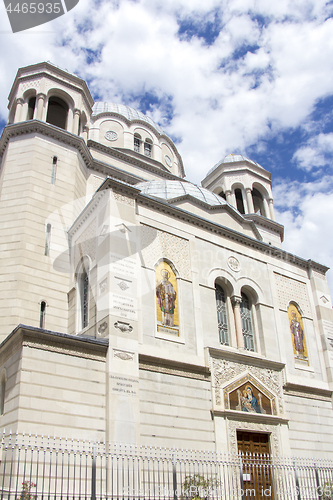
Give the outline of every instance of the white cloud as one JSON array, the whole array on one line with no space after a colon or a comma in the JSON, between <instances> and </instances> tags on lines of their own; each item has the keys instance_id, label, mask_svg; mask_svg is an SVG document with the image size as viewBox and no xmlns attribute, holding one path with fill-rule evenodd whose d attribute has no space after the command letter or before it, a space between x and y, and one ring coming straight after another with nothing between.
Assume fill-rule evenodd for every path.
<instances>
[{"instance_id":1,"label":"white cloud","mask_svg":"<svg viewBox=\"0 0 333 500\"><path fill-rule=\"evenodd\" d=\"M333 69L333 19L327 19L330 7L325 0L281 0L274 2L263 0L159 0L119 0L119 2L82 0L70 13L46 25L12 35L3 5L0 18L0 44L5 47L0 56L0 117L6 118L6 98L18 67L44 60L49 60L89 80L91 91L102 99L120 101L134 96L148 90L154 92L161 98L169 99L173 107L174 116L167 128L168 133L181 139L179 146L189 180L199 183L209 169L226 154L244 150L251 145L257 144L269 134L277 134L289 127L303 126L318 100L332 93ZM286 224L287 243L300 255L313 249L312 259L333 262L329 247L329 219L325 216L325 206L332 208L326 186L317 182L315 192L311 192L310 186L277 186L276 190L287 210L280 210L279 219ZM332 152L332 134L319 134L296 151L294 158L298 165L309 170L314 162L319 166L326 166L325 152ZM223 27L216 39L210 45L196 36L181 39L178 35L179 21L193 21L203 26L208 20L212 22L217 14ZM234 61L231 56L243 45L258 45L258 50ZM87 50L98 52L98 58L91 64L86 63ZM157 108L152 111L154 119L161 120L161 111ZM298 200L298 215L295 217L295 200ZM321 241L321 247L314 247L314 240ZM266 20L262 26L260 19Z\"/></svg>"},{"instance_id":2,"label":"white cloud","mask_svg":"<svg viewBox=\"0 0 333 500\"><path fill-rule=\"evenodd\" d=\"M326 134L322 133L310 138L307 142L307 144L299 148L294 154L293 158L299 166L309 171L324 166L328 165L332 168L333 146L333 133L328 133Z\"/></svg>"}]
</instances>

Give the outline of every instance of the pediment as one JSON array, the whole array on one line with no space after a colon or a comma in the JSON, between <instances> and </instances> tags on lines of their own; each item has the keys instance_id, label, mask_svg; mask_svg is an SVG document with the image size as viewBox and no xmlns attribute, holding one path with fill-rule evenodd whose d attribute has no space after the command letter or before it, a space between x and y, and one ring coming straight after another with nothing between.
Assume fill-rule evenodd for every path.
<instances>
[{"instance_id":1,"label":"pediment","mask_svg":"<svg viewBox=\"0 0 333 500\"><path fill-rule=\"evenodd\" d=\"M247 373L223 388L224 406L226 410L230 410L238 412L267 415L278 415L277 406L277 397L259 380L251 374Z\"/></svg>"}]
</instances>

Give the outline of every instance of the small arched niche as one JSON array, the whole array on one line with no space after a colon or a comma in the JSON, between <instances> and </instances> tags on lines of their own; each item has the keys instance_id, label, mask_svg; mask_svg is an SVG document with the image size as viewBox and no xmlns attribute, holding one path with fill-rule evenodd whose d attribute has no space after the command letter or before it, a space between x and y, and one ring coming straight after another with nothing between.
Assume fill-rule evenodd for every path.
<instances>
[{"instance_id":1,"label":"small arched niche","mask_svg":"<svg viewBox=\"0 0 333 500\"><path fill-rule=\"evenodd\" d=\"M67 103L61 98L57 96L51 96L48 101L48 108L47 113L46 122L50 124L66 130L67 125L68 113L69 108Z\"/></svg>"},{"instance_id":2,"label":"small arched niche","mask_svg":"<svg viewBox=\"0 0 333 500\"><path fill-rule=\"evenodd\" d=\"M259 190L254 187L252 190L252 197L254 209L255 214L256 213L260 213L260 215L265 216L266 216L263 198L263 196Z\"/></svg>"}]
</instances>

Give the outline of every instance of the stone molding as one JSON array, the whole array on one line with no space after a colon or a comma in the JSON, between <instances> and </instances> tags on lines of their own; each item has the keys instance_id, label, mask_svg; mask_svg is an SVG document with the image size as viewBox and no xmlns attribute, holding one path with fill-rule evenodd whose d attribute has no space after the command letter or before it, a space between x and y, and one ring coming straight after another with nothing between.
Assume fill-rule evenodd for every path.
<instances>
[{"instance_id":1,"label":"stone molding","mask_svg":"<svg viewBox=\"0 0 333 500\"><path fill-rule=\"evenodd\" d=\"M306 386L295 384L290 383L286 383L283 387L284 394L294 396L312 399L323 401L332 402L332 397L333 391L328 389L324 389Z\"/></svg>"},{"instance_id":2,"label":"stone molding","mask_svg":"<svg viewBox=\"0 0 333 500\"><path fill-rule=\"evenodd\" d=\"M108 341L104 340L99 340L94 338L82 337L59 333L23 325L18 325L2 343L0 346L0 358L7 359L21 347L26 347L49 351L72 356L105 362L108 348Z\"/></svg>"},{"instance_id":3,"label":"stone molding","mask_svg":"<svg viewBox=\"0 0 333 500\"><path fill-rule=\"evenodd\" d=\"M146 355L140 354L139 357L139 369L145 371L150 371L188 378L206 381L210 381L210 370L206 367L197 365L193 365L164 359L151 357Z\"/></svg>"}]
</instances>

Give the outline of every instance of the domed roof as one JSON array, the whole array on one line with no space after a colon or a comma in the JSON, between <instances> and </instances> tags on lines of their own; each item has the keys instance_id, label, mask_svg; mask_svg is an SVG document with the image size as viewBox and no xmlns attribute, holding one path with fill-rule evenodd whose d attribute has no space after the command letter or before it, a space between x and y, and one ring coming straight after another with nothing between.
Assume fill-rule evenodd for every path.
<instances>
[{"instance_id":1,"label":"domed roof","mask_svg":"<svg viewBox=\"0 0 333 500\"><path fill-rule=\"evenodd\" d=\"M92 109L92 116L96 116L102 113L115 113L120 115L124 117L129 121L138 120L143 121L147 123L155 129L160 134L166 135L157 123L154 122L150 117L139 111L135 109L125 105L115 103L107 102L95 102Z\"/></svg>"},{"instance_id":2,"label":"domed roof","mask_svg":"<svg viewBox=\"0 0 333 500\"><path fill-rule=\"evenodd\" d=\"M135 186L141 190L141 193L152 197L170 201L177 198L188 195L201 201L211 206L226 205L227 203L222 197L206 189L185 181L171 180L154 180L140 183Z\"/></svg>"},{"instance_id":3,"label":"domed roof","mask_svg":"<svg viewBox=\"0 0 333 500\"><path fill-rule=\"evenodd\" d=\"M232 154L232 153L226 156L216 164L208 171L207 176L213 172L217 167L224 163L241 162L247 161L248 162L261 168L263 168L259 164L244 156L240 154Z\"/></svg>"}]
</instances>

